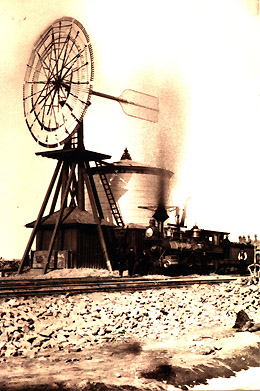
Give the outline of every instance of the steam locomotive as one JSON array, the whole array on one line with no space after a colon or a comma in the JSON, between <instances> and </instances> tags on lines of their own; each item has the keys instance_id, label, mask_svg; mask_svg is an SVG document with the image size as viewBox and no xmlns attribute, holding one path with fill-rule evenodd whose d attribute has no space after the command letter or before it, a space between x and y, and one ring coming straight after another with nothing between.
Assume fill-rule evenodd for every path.
<instances>
[{"instance_id":1,"label":"steam locomotive","mask_svg":"<svg viewBox=\"0 0 260 391\"><path fill-rule=\"evenodd\" d=\"M247 267L254 262L254 246L250 244L230 242L228 238L229 233L202 229L195 225L190 230L179 230L169 224L163 233L159 231L155 224L151 222L150 226L146 230L144 242L144 253L149 256L149 261L152 267L152 271L169 275L205 274L214 273L224 274L238 272L242 275L248 274Z\"/></svg>"},{"instance_id":2,"label":"steam locomotive","mask_svg":"<svg viewBox=\"0 0 260 391\"><path fill-rule=\"evenodd\" d=\"M184 225L185 217L185 208L181 220L177 209L175 224L168 224L164 228L164 222L168 217L165 207L159 206L156 210L145 232L143 243L142 257L139 266L139 272L143 272L153 274L178 275L219 273L220 274L240 273L240 275L244 275L248 274L248 266L254 262L254 245L246 242L242 243L229 241L229 233L217 231L201 229L196 225L189 229Z\"/></svg>"}]
</instances>

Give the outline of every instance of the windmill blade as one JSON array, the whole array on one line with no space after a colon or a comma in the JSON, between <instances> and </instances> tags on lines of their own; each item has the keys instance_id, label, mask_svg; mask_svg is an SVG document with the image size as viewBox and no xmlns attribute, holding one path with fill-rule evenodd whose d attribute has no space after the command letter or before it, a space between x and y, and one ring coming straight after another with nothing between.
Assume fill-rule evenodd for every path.
<instances>
[{"instance_id":1,"label":"windmill blade","mask_svg":"<svg viewBox=\"0 0 260 391\"><path fill-rule=\"evenodd\" d=\"M157 97L132 90L128 89L123 91L123 92L119 97L115 97L111 95L106 94L95 91L91 91L91 94L119 102L125 114L137 118L153 122L158 122L159 108L159 101Z\"/></svg>"}]
</instances>

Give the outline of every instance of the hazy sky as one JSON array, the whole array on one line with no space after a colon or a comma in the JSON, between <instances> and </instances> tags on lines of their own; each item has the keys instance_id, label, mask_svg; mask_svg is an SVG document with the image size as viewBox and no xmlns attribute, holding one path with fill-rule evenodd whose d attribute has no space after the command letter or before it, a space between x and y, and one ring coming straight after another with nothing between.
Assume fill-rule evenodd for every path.
<instances>
[{"instance_id":1,"label":"hazy sky","mask_svg":"<svg viewBox=\"0 0 260 391\"><path fill-rule=\"evenodd\" d=\"M0 173L1 187L1 213L0 256L7 258L21 258L31 230L23 226L36 218L55 166L55 161L35 156L35 152L44 151L32 138L24 120L22 90L26 66L34 43L42 32L56 19L66 16L74 17L82 23L89 35L94 50L95 66L94 90L118 96L127 88L158 96L160 103L159 123L154 124L126 116L118 103L93 96L91 105L87 111L84 122L86 148L111 155L112 161L119 159L126 145L134 160L153 165L161 165L175 172L172 203L183 205L187 196L191 197L188 210L188 222L193 225L196 220L201 228L230 231L235 239L240 234L260 234L259 156L260 138L259 104L260 94L260 41L258 19L248 8L249 0L141 0L122 1L118 0L44 0L2 0L0 4L1 47L0 66L1 169Z\"/></svg>"}]
</instances>

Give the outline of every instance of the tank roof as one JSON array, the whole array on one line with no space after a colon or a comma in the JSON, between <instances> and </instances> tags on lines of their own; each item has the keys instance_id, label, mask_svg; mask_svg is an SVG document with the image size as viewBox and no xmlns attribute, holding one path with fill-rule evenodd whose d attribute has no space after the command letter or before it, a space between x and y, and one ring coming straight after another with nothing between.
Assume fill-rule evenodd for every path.
<instances>
[{"instance_id":1,"label":"tank roof","mask_svg":"<svg viewBox=\"0 0 260 391\"><path fill-rule=\"evenodd\" d=\"M151 166L145 165L145 164L128 159L123 159L125 160L116 161L118 162L109 163L101 167L92 167L90 171L94 174L98 174L100 171L104 173L134 173L141 174L160 175L165 176L172 177L174 173L172 171L162 168Z\"/></svg>"}]
</instances>

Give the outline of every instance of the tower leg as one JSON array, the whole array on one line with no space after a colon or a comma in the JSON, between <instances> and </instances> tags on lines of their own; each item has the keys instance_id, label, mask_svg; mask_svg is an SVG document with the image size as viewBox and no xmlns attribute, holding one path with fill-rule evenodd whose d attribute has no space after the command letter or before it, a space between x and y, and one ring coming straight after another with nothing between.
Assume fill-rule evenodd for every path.
<instances>
[{"instance_id":1,"label":"tower leg","mask_svg":"<svg viewBox=\"0 0 260 391\"><path fill-rule=\"evenodd\" d=\"M54 185L61 166L61 161L58 161L57 165L55 169L54 173L48 188L43 202L36 221L32 232L31 233L29 240L22 259L20 265L18 269L18 275L22 272L24 265L25 262L28 258L35 236L37 232L38 226L40 222L45 210L50 196Z\"/></svg>"},{"instance_id":2,"label":"tower leg","mask_svg":"<svg viewBox=\"0 0 260 391\"><path fill-rule=\"evenodd\" d=\"M107 268L110 271L112 271L112 268L108 253L101 225L101 220L99 216L97 211L97 207L96 203L92 186L91 182L88 175L86 167L84 167L82 171L83 171L83 175L86 185L89 196L91 206L93 215L96 223L97 225L98 233L100 241L103 254L106 262Z\"/></svg>"},{"instance_id":3,"label":"tower leg","mask_svg":"<svg viewBox=\"0 0 260 391\"><path fill-rule=\"evenodd\" d=\"M84 186L83 168L81 164L78 164L78 187L77 192L78 206L80 210L85 210L85 203Z\"/></svg>"},{"instance_id":4,"label":"tower leg","mask_svg":"<svg viewBox=\"0 0 260 391\"><path fill-rule=\"evenodd\" d=\"M61 207L58 216L55 226L48 249L47 258L43 271L44 275L46 273L53 249L54 243L58 230L63 213L64 210L66 206L66 203L67 197L73 176L75 171L76 164L75 161L72 165L68 180L66 186L62 199L61 203Z\"/></svg>"}]
</instances>

